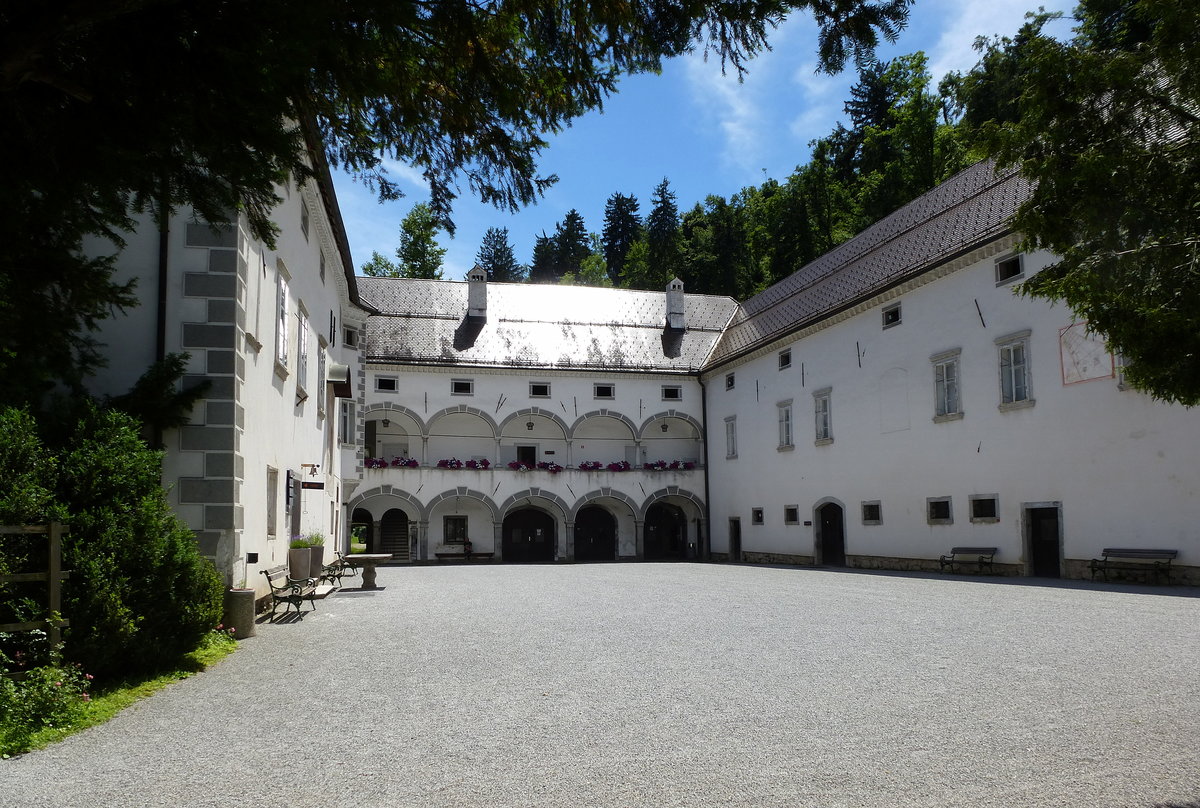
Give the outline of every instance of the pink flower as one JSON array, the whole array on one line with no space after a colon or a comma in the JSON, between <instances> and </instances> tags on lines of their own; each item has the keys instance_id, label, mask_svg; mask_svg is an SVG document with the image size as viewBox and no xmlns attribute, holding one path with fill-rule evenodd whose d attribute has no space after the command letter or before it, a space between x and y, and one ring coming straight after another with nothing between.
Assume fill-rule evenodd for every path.
<instances>
[{"instance_id":1,"label":"pink flower","mask_svg":"<svg viewBox=\"0 0 1200 808\"><path fill-rule=\"evenodd\" d=\"M94 676L91 674L85 674L85 678L90 681L94 680Z\"/></svg>"},{"instance_id":2,"label":"pink flower","mask_svg":"<svg viewBox=\"0 0 1200 808\"><path fill-rule=\"evenodd\" d=\"M62 686L62 682L61 681L57 681L54 683L56 687L60 687Z\"/></svg>"}]
</instances>

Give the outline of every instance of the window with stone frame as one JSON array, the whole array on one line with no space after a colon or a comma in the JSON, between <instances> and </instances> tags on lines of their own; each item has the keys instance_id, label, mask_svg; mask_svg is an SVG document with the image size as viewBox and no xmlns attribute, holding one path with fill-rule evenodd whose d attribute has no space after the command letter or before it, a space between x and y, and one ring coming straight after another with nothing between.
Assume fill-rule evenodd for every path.
<instances>
[{"instance_id":1,"label":"window with stone frame","mask_svg":"<svg viewBox=\"0 0 1200 808\"><path fill-rule=\"evenodd\" d=\"M446 515L443 522L444 530L444 544L465 544L468 540L468 517L465 515Z\"/></svg>"}]
</instances>

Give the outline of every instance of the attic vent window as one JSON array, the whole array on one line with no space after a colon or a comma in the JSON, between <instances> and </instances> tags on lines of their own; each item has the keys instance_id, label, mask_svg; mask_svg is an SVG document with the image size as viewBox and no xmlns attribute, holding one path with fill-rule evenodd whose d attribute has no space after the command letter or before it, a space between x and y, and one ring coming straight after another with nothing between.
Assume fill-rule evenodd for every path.
<instances>
[{"instance_id":1,"label":"attic vent window","mask_svg":"<svg viewBox=\"0 0 1200 808\"><path fill-rule=\"evenodd\" d=\"M882 328L885 329L901 324L901 303L896 303L886 307L882 311Z\"/></svg>"},{"instance_id":2,"label":"attic vent window","mask_svg":"<svg viewBox=\"0 0 1200 808\"><path fill-rule=\"evenodd\" d=\"M735 374L731 373L725 376L725 389L728 390L734 389L735 385Z\"/></svg>"},{"instance_id":3,"label":"attic vent window","mask_svg":"<svg viewBox=\"0 0 1200 808\"><path fill-rule=\"evenodd\" d=\"M375 389L379 392L398 392L398 377L377 377L375 381Z\"/></svg>"},{"instance_id":4,"label":"attic vent window","mask_svg":"<svg viewBox=\"0 0 1200 808\"><path fill-rule=\"evenodd\" d=\"M358 346L358 331L352 328L345 328L343 331L343 344L347 347L353 348Z\"/></svg>"},{"instance_id":5,"label":"attic vent window","mask_svg":"<svg viewBox=\"0 0 1200 808\"><path fill-rule=\"evenodd\" d=\"M778 367L780 371L791 367L792 359L790 349L785 349L778 354Z\"/></svg>"},{"instance_id":6,"label":"attic vent window","mask_svg":"<svg viewBox=\"0 0 1200 808\"><path fill-rule=\"evenodd\" d=\"M469 396L473 395L473 380L469 379L451 379L451 391L452 395L458 395Z\"/></svg>"},{"instance_id":7,"label":"attic vent window","mask_svg":"<svg viewBox=\"0 0 1200 808\"><path fill-rule=\"evenodd\" d=\"M997 260L995 266L995 271L996 285L1000 286L1022 277L1024 273L1021 257L1019 254Z\"/></svg>"},{"instance_id":8,"label":"attic vent window","mask_svg":"<svg viewBox=\"0 0 1200 808\"><path fill-rule=\"evenodd\" d=\"M677 385L664 385L662 388L662 400L673 400L675 401L682 400L682 387Z\"/></svg>"},{"instance_id":9,"label":"attic vent window","mask_svg":"<svg viewBox=\"0 0 1200 808\"><path fill-rule=\"evenodd\" d=\"M529 386L529 395L533 398L549 398L551 394L551 387L549 383L537 382L531 382Z\"/></svg>"},{"instance_id":10,"label":"attic vent window","mask_svg":"<svg viewBox=\"0 0 1200 808\"><path fill-rule=\"evenodd\" d=\"M594 384L594 398L599 399L613 399L615 396L615 386L611 384Z\"/></svg>"}]
</instances>

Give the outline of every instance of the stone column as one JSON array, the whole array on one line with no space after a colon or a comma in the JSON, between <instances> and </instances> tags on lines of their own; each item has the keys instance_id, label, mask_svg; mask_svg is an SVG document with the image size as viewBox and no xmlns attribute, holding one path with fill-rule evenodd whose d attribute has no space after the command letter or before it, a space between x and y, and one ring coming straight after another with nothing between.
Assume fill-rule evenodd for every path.
<instances>
[{"instance_id":1,"label":"stone column","mask_svg":"<svg viewBox=\"0 0 1200 808\"><path fill-rule=\"evenodd\" d=\"M565 524L565 560L568 562L575 562L574 534L574 521L567 521Z\"/></svg>"},{"instance_id":2,"label":"stone column","mask_svg":"<svg viewBox=\"0 0 1200 808\"><path fill-rule=\"evenodd\" d=\"M634 519L635 531L635 545L636 549L635 556L636 560L642 561L645 560L644 539L644 520Z\"/></svg>"},{"instance_id":3,"label":"stone column","mask_svg":"<svg viewBox=\"0 0 1200 808\"><path fill-rule=\"evenodd\" d=\"M428 539L429 525L428 521L421 521L417 523L418 527L418 535L417 550L418 560L425 561L429 559Z\"/></svg>"},{"instance_id":4,"label":"stone column","mask_svg":"<svg viewBox=\"0 0 1200 808\"><path fill-rule=\"evenodd\" d=\"M381 542L381 520L372 520L372 527L371 540L367 549L367 553L376 553L380 552Z\"/></svg>"},{"instance_id":5,"label":"stone column","mask_svg":"<svg viewBox=\"0 0 1200 808\"><path fill-rule=\"evenodd\" d=\"M503 560L503 547L502 543L503 535L503 526L501 522L493 522L494 536L494 549L495 553L494 558L498 561Z\"/></svg>"}]
</instances>

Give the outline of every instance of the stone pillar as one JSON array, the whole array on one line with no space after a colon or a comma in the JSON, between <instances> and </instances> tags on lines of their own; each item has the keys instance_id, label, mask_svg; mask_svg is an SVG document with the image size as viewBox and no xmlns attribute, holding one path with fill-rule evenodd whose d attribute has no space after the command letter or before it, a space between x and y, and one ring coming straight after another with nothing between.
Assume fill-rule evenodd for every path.
<instances>
[{"instance_id":1,"label":"stone pillar","mask_svg":"<svg viewBox=\"0 0 1200 808\"><path fill-rule=\"evenodd\" d=\"M574 562L575 558L574 537L573 533L574 529L574 521L567 521L565 524L565 560L568 562Z\"/></svg>"},{"instance_id":2,"label":"stone pillar","mask_svg":"<svg viewBox=\"0 0 1200 808\"><path fill-rule=\"evenodd\" d=\"M635 526L635 548L636 546L635 558L640 561L645 560L644 539L644 521L635 518L634 524Z\"/></svg>"},{"instance_id":3,"label":"stone pillar","mask_svg":"<svg viewBox=\"0 0 1200 808\"><path fill-rule=\"evenodd\" d=\"M371 540L367 549L367 553L376 553L380 552L381 542L381 520L372 520L372 527Z\"/></svg>"},{"instance_id":4,"label":"stone pillar","mask_svg":"<svg viewBox=\"0 0 1200 808\"><path fill-rule=\"evenodd\" d=\"M503 535L503 526L501 522L493 522L494 540L494 559L498 561L503 560L503 547L502 543Z\"/></svg>"},{"instance_id":5,"label":"stone pillar","mask_svg":"<svg viewBox=\"0 0 1200 808\"><path fill-rule=\"evenodd\" d=\"M417 560L424 561L429 559L428 537L429 529L429 525L428 521L421 521L417 523L418 525Z\"/></svg>"},{"instance_id":6,"label":"stone pillar","mask_svg":"<svg viewBox=\"0 0 1200 808\"><path fill-rule=\"evenodd\" d=\"M428 444L429 438L425 434L421 438L421 451L420 462L423 466L428 464Z\"/></svg>"}]
</instances>

